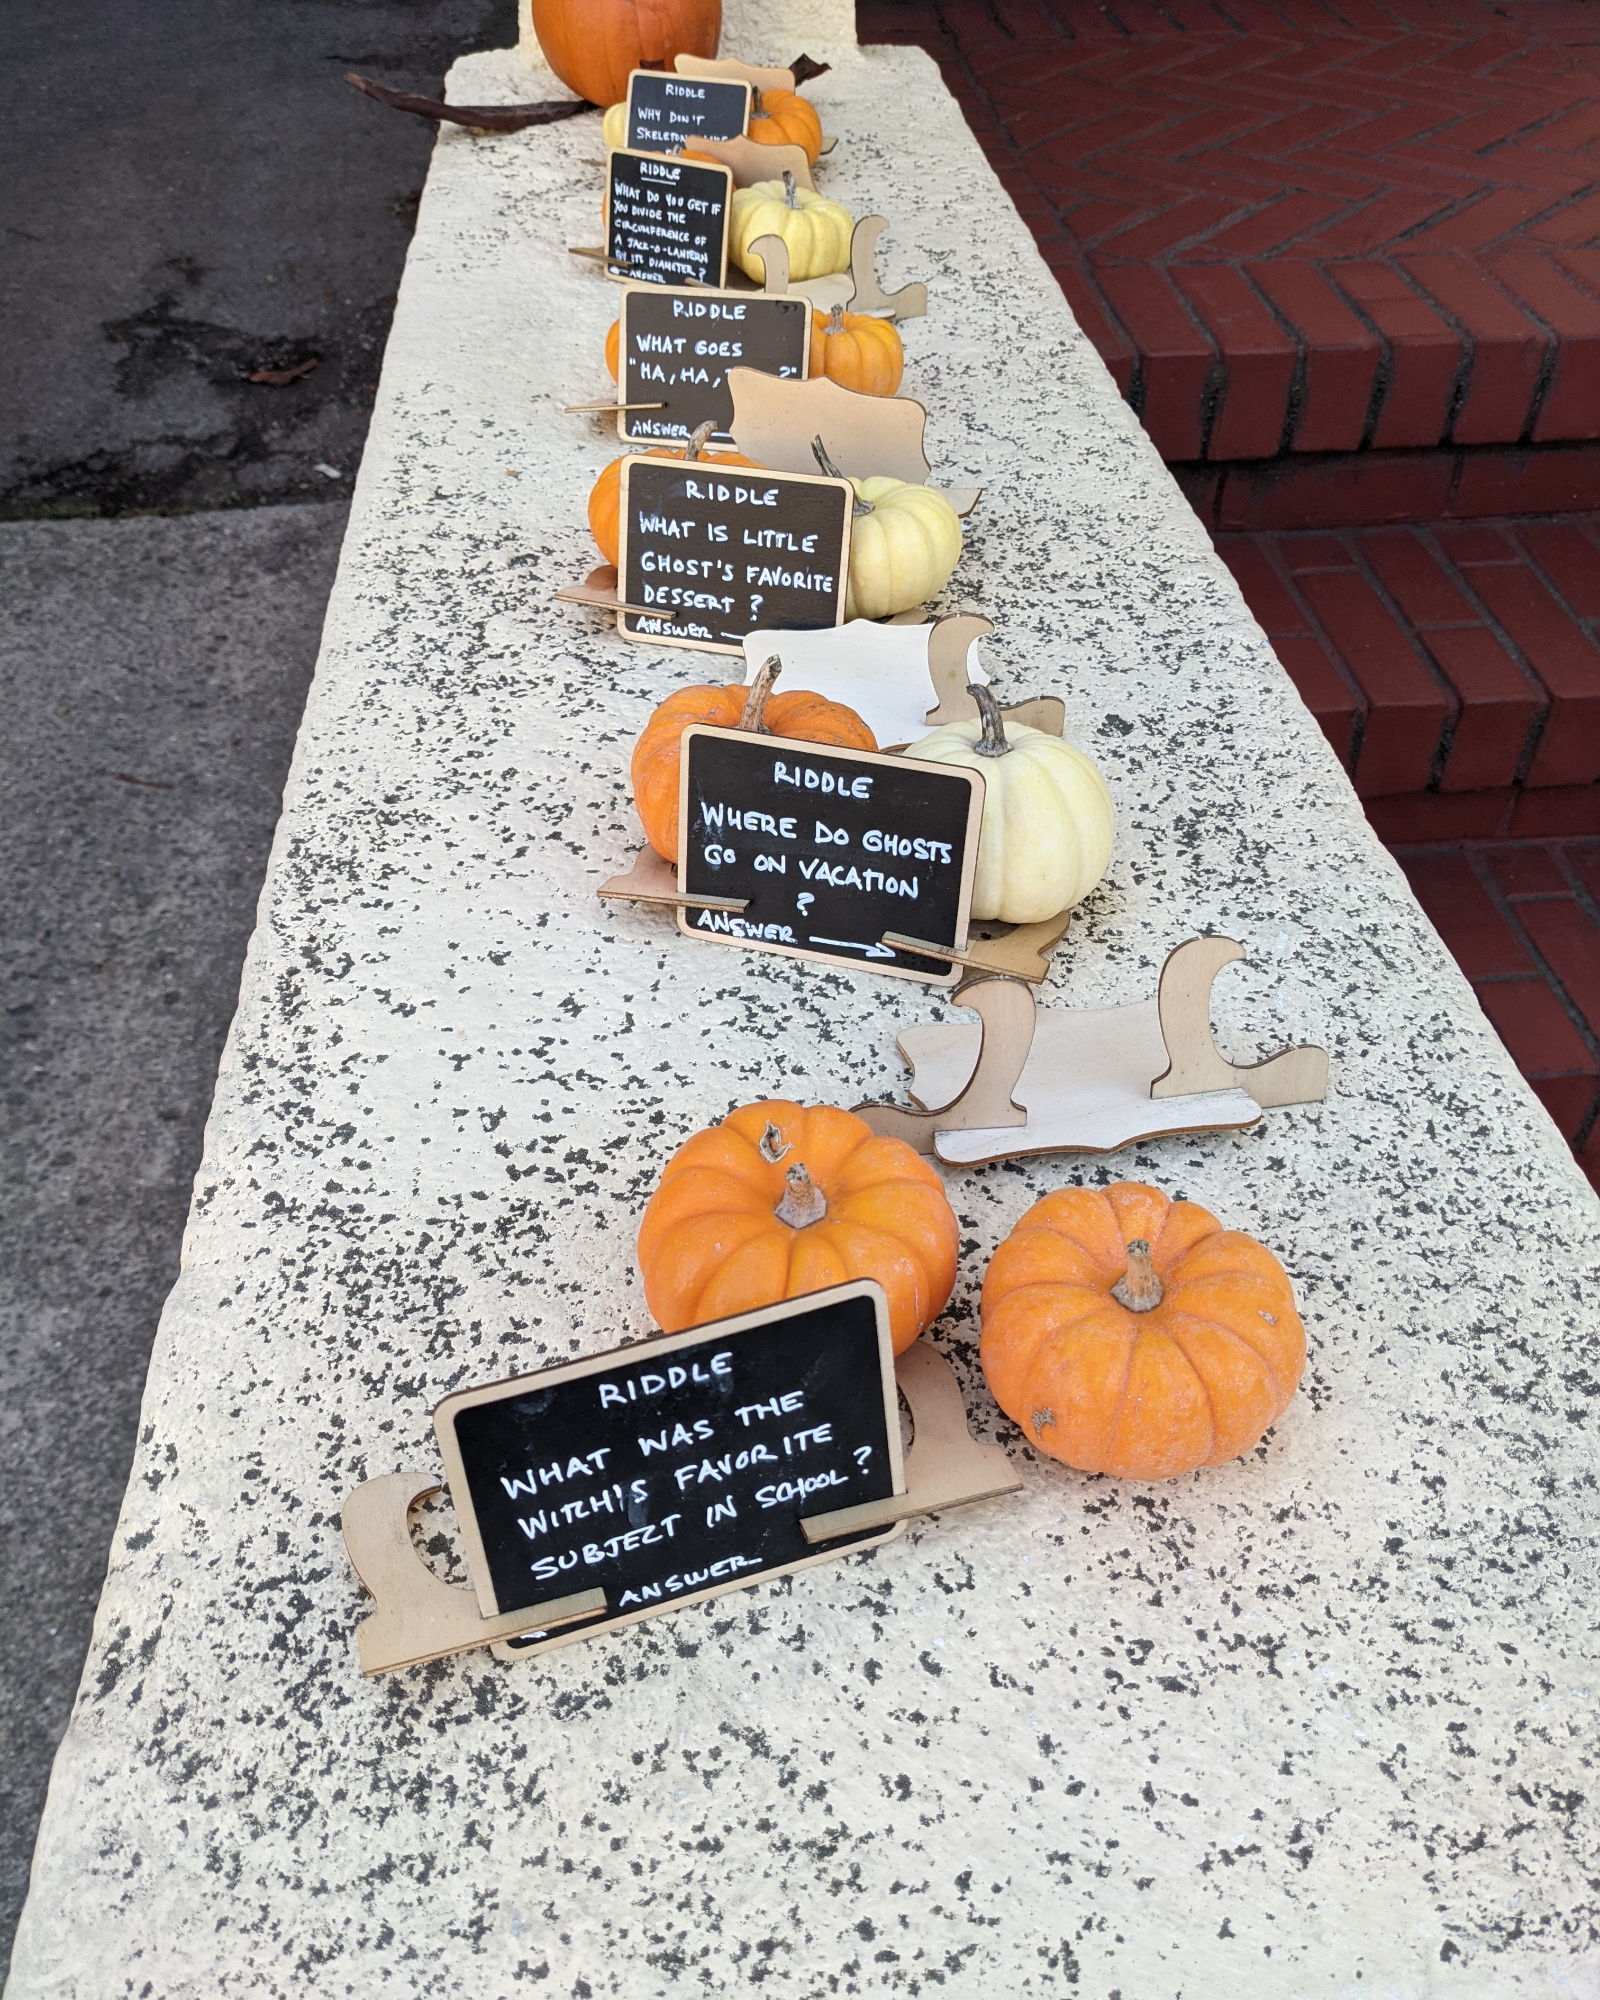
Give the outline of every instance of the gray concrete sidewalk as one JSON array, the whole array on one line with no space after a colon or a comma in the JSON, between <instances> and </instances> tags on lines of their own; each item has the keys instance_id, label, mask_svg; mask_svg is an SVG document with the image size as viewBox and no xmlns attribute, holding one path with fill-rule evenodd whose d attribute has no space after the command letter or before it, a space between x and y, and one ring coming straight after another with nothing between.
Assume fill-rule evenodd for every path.
<instances>
[{"instance_id":1,"label":"gray concrete sidewalk","mask_svg":"<svg viewBox=\"0 0 1600 2000\"><path fill-rule=\"evenodd\" d=\"M7 1962L53 1749L74 1695L131 1454L149 1344L176 1267L192 1174L320 625L433 135L429 126L359 99L340 79L347 68L433 96L452 57L514 35L514 0L300 0L288 10L237 0L157 0L109 9L91 0L11 0L0 110L0 517L0 595L5 757L0 763L0 903L5 1189L0 1211L0 1425L9 1476L0 1499L0 1590L10 1638L0 1672L0 1968ZM324 502L229 517L28 526L28 519L286 501ZM247 378L310 359L317 367L282 387Z\"/></svg>"},{"instance_id":2,"label":"gray concrete sidewalk","mask_svg":"<svg viewBox=\"0 0 1600 2000\"><path fill-rule=\"evenodd\" d=\"M7 747L0 774L6 864L0 871L0 1047L3 1051L4 1179L0 1215L0 1586L9 1638L0 1662L0 1967L7 1963L52 1755L73 1700L132 1454L150 1340L174 1277L201 1138L344 527L344 506L292 506L204 517L0 525L0 694Z\"/></svg>"}]
</instances>

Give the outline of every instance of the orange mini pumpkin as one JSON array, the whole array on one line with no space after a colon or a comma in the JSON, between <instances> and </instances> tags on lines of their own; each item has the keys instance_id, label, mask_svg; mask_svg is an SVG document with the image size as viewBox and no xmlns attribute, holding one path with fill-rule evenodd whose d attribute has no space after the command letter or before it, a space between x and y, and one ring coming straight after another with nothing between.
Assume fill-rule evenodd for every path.
<instances>
[{"instance_id":1,"label":"orange mini pumpkin","mask_svg":"<svg viewBox=\"0 0 1600 2000\"><path fill-rule=\"evenodd\" d=\"M903 340L892 321L867 314L852 315L836 304L830 314L814 310L810 343L809 372L812 377L826 375L847 389L875 396L892 396L901 384L904 365Z\"/></svg>"},{"instance_id":2,"label":"orange mini pumpkin","mask_svg":"<svg viewBox=\"0 0 1600 2000\"><path fill-rule=\"evenodd\" d=\"M614 321L606 336L605 349L606 364L613 380L619 380L619 368L621 323L619 319Z\"/></svg>"},{"instance_id":3,"label":"orange mini pumpkin","mask_svg":"<svg viewBox=\"0 0 1600 2000\"><path fill-rule=\"evenodd\" d=\"M1080 1470L1158 1481L1249 1451L1289 1405L1303 1371L1307 1346L1289 1278L1271 1252L1190 1201L1172 1201L1148 1185L1125 1181L1101 1190L1074 1188L1054 1192L1031 1208L994 1255L983 1286L980 1361L995 1399L1039 1449Z\"/></svg>"},{"instance_id":4,"label":"orange mini pumpkin","mask_svg":"<svg viewBox=\"0 0 1600 2000\"><path fill-rule=\"evenodd\" d=\"M870 728L851 708L809 691L772 693L779 663L770 659L752 685L693 686L676 691L655 710L636 744L630 767L635 803L650 844L662 858L675 863L678 855L680 743L685 730L695 724L745 730L875 752L878 746Z\"/></svg>"},{"instance_id":5,"label":"orange mini pumpkin","mask_svg":"<svg viewBox=\"0 0 1600 2000\"><path fill-rule=\"evenodd\" d=\"M821 154L823 134L820 118L814 107L796 92L753 89L747 137L759 143L774 145L796 145L804 148L809 166L815 166Z\"/></svg>"},{"instance_id":6,"label":"orange mini pumpkin","mask_svg":"<svg viewBox=\"0 0 1600 2000\"><path fill-rule=\"evenodd\" d=\"M607 465L596 479L587 504L587 519L596 543L607 562L615 566L619 558L619 519L621 495L621 468L629 454L624 454ZM733 452L705 453L704 446L714 427L708 422L698 430L683 447L651 446L644 453L630 455L696 461L703 458L709 463L750 467L756 462Z\"/></svg>"},{"instance_id":7,"label":"orange mini pumpkin","mask_svg":"<svg viewBox=\"0 0 1600 2000\"><path fill-rule=\"evenodd\" d=\"M663 1331L671 1332L861 1278L877 1279L887 1293L893 1350L901 1354L942 1310L953 1288L958 1251L958 1226L937 1171L903 1141L876 1136L861 1118L839 1108L770 1101L739 1107L719 1125L693 1135L670 1160L640 1222L638 1257L648 1305Z\"/></svg>"}]
</instances>

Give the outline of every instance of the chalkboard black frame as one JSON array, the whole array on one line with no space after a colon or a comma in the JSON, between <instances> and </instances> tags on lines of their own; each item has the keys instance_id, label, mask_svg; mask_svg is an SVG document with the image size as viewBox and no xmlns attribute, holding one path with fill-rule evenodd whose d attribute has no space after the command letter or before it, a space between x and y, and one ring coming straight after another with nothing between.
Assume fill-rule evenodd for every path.
<instances>
[{"instance_id":1,"label":"chalkboard black frame","mask_svg":"<svg viewBox=\"0 0 1600 2000\"><path fill-rule=\"evenodd\" d=\"M646 446L685 440L704 417L698 409L673 432L656 428L671 415L670 401L660 411L642 407L666 393L660 384L637 380L638 356L630 363L631 342L630 307L642 301L647 312L655 303L682 300L696 306L727 305L782 319L792 316L798 320L799 373L778 379L809 380L812 302L798 294L777 295L728 289L631 284L624 289L619 309L618 364L618 436L625 443ZM754 365L748 358L728 361L723 374L723 391L729 409L729 427L713 432L713 442L730 445L733 402L726 376L731 368Z\"/></svg>"},{"instance_id":2,"label":"chalkboard black frame","mask_svg":"<svg viewBox=\"0 0 1600 2000\"><path fill-rule=\"evenodd\" d=\"M666 475L695 475L696 466L713 479L728 479L748 485L831 488L837 496L840 539L832 623L806 629L833 629L845 623L855 490L848 479L755 468L720 468L714 458L690 463L641 451L621 459L618 526L617 595L620 606L629 605L630 555L629 525L632 518L632 481L637 472L651 480ZM668 622L669 612L618 610L618 632L632 642L743 656L744 634L724 640L637 629L640 617L650 617L657 623ZM833 574L831 548L826 564L818 564L814 554L807 560Z\"/></svg>"},{"instance_id":3,"label":"chalkboard black frame","mask_svg":"<svg viewBox=\"0 0 1600 2000\"><path fill-rule=\"evenodd\" d=\"M664 272L658 277L629 264L614 250L614 198L617 163L622 160L640 161L656 168L671 166L690 176L722 177L723 185L719 257L714 279L694 280L720 290L726 286L734 177L731 168L710 160L684 160L681 155L670 155L626 147L607 149L604 273L615 282L683 286L683 275Z\"/></svg>"},{"instance_id":4,"label":"chalkboard black frame","mask_svg":"<svg viewBox=\"0 0 1600 2000\"><path fill-rule=\"evenodd\" d=\"M893 1495L907 1493L900 1429L897 1386L886 1295L876 1280L864 1279L686 1330L448 1395L434 1409L435 1431L462 1540L469 1574L483 1617L494 1618L501 1612L471 1494L471 1486L456 1432L457 1419L470 1410L608 1374L667 1364L674 1356L724 1349L746 1334L823 1312L854 1300L870 1301L874 1315L879 1363L881 1409L869 1413L874 1426L881 1413L881 1441L890 1469ZM796 1561L748 1570L709 1587L665 1598L634 1610L603 1614L588 1622L544 1635L519 1638L514 1644L514 1657L574 1642L600 1632L613 1630L893 1540L907 1524L902 1520L825 1545ZM826 1495L794 1504L796 1516L828 1512Z\"/></svg>"},{"instance_id":5,"label":"chalkboard black frame","mask_svg":"<svg viewBox=\"0 0 1600 2000\"><path fill-rule=\"evenodd\" d=\"M696 817L691 788L695 744L723 741L792 753L798 759L853 764L899 776L908 771L924 771L937 781L965 784L968 791L965 843L963 847L954 936L926 939L960 952L967 949L985 794L984 774L968 767L927 762L891 752L870 752L695 724L685 730L680 743L678 885L685 889L695 871L691 868L689 844ZM927 958L916 959L902 949L878 959L845 949L833 951L735 934L735 925L747 919L728 919L728 930L700 927L700 909L680 908L677 913L680 932L697 940L911 980L925 985L952 988L969 975L965 965ZM743 886L725 892L743 896Z\"/></svg>"},{"instance_id":6,"label":"chalkboard black frame","mask_svg":"<svg viewBox=\"0 0 1600 2000\"><path fill-rule=\"evenodd\" d=\"M632 150L652 150L635 131L637 86L642 82L647 85L685 85L743 93L742 115L736 131L729 133L692 132L684 135L684 143L692 143L694 138L705 137L716 139L739 137L747 135L753 100L753 89L748 80L725 77L686 77L672 71L653 71L636 69L630 72L626 100L626 121L627 147Z\"/></svg>"}]
</instances>

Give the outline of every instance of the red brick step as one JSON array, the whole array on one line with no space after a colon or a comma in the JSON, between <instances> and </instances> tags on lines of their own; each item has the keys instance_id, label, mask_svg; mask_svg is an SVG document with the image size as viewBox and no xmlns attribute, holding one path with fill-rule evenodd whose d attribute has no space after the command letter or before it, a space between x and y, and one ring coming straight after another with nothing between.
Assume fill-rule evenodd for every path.
<instances>
[{"instance_id":1,"label":"red brick step","mask_svg":"<svg viewBox=\"0 0 1600 2000\"><path fill-rule=\"evenodd\" d=\"M860 39L918 43L934 56L1093 339L1166 458L1219 464L1291 454L1600 440L1600 103L1593 0L1396 1L1381 8L1308 0L1186 0L1180 8L1080 0L858 0Z\"/></svg>"},{"instance_id":2,"label":"red brick step","mask_svg":"<svg viewBox=\"0 0 1600 2000\"><path fill-rule=\"evenodd\" d=\"M1390 841L1600 834L1600 511L1555 522L1531 520L1216 536L1216 545L1294 682L1349 772L1379 833Z\"/></svg>"},{"instance_id":3,"label":"red brick step","mask_svg":"<svg viewBox=\"0 0 1600 2000\"><path fill-rule=\"evenodd\" d=\"M1451 950L1509 1051L1567 1140L1593 1184L1600 1189L1600 870L1600 841L1397 847L1394 851L1421 905Z\"/></svg>"}]
</instances>

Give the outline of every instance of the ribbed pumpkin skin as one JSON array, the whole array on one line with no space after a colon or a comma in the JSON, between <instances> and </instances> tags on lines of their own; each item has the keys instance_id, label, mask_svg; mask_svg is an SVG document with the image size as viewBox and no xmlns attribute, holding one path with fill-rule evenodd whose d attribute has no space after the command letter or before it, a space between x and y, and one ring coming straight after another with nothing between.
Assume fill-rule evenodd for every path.
<instances>
[{"instance_id":1,"label":"ribbed pumpkin skin","mask_svg":"<svg viewBox=\"0 0 1600 2000\"><path fill-rule=\"evenodd\" d=\"M765 283L765 262L749 246L767 234L780 236L789 248L791 284L848 269L855 220L843 206L808 189L796 188L796 207L788 206L782 180L755 183L733 192L730 215L729 256L743 272L758 283Z\"/></svg>"},{"instance_id":2,"label":"ribbed pumpkin skin","mask_svg":"<svg viewBox=\"0 0 1600 2000\"><path fill-rule=\"evenodd\" d=\"M1112 859L1115 824L1114 806L1101 772L1080 749L1051 734L1010 722L1005 730L1012 749L1003 756L985 757L978 751L982 724L960 721L942 726L908 748L908 757L975 769L985 777L985 796L971 910L974 919L1033 923L1075 906L1101 881Z\"/></svg>"},{"instance_id":3,"label":"ribbed pumpkin skin","mask_svg":"<svg viewBox=\"0 0 1600 2000\"><path fill-rule=\"evenodd\" d=\"M1172 1201L1152 1187L1130 1181L1099 1190L1076 1188L1051 1193L1024 1215L991 1261L982 1292L980 1363L997 1402L1040 1450L1079 1470L1141 1481L1162 1480L1237 1457L1252 1448L1289 1405L1304 1368L1305 1338L1288 1277L1271 1253L1246 1235L1228 1230L1196 1203ZM1131 1313L1110 1295L1128 1265L1127 1243L1146 1239L1166 1294L1153 1311Z\"/></svg>"},{"instance_id":4,"label":"ribbed pumpkin skin","mask_svg":"<svg viewBox=\"0 0 1600 2000\"><path fill-rule=\"evenodd\" d=\"M619 525L621 468L627 456L680 459L685 457L685 447L657 446L637 454L626 454L614 460L603 469L592 488L587 507L587 517L595 541L606 561L615 566L619 558ZM696 462L750 467L754 462L738 454L707 452Z\"/></svg>"},{"instance_id":5,"label":"ribbed pumpkin skin","mask_svg":"<svg viewBox=\"0 0 1600 2000\"><path fill-rule=\"evenodd\" d=\"M612 323L607 335L605 345L605 358L609 373L614 381L619 380L620 350L620 335L621 323L619 319Z\"/></svg>"},{"instance_id":6,"label":"ribbed pumpkin skin","mask_svg":"<svg viewBox=\"0 0 1600 2000\"><path fill-rule=\"evenodd\" d=\"M886 1290L894 1352L902 1353L942 1310L954 1285L958 1245L958 1227L937 1171L902 1141L878 1137L852 1112L778 1100L743 1106L685 1143L669 1162L641 1222L637 1251L648 1307L663 1331L672 1332L864 1277L875 1278ZM775 1219L789 1167L801 1161L828 1200L825 1219L798 1230ZM768 1125L777 1126L785 1152L775 1163L758 1150Z\"/></svg>"},{"instance_id":7,"label":"ribbed pumpkin skin","mask_svg":"<svg viewBox=\"0 0 1600 2000\"><path fill-rule=\"evenodd\" d=\"M872 503L874 511L854 518L846 599L846 618L880 618L911 609L934 595L948 580L961 556L962 538L961 519L944 496L924 486L883 477L851 480L859 497Z\"/></svg>"},{"instance_id":8,"label":"ribbed pumpkin skin","mask_svg":"<svg viewBox=\"0 0 1600 2000\"><path fill-rule=\"evenodd\" d=\"M679 830L679 759L682 733L695 723L732 729L738 725L750 689L737 684L729 686L694 686L676 691L656 709L635 747L630 768L635 804L651 846L666 860L677 861ZM879 748L871 730L852 709L813 693L798 690L770 694L762 717L771 735L872 751Z\"/></svg>"},{"instance_id":9,"label":"ribbed pumpkin skin","mask_svg":"<svg viewBox=\"0 0 1600 2000\"><path fill-rule=\"evenodd\" d=\"M556 76L587 101L605 107L626 99L630 71L654 63L671 69L678 53L715 58L721 32L722 0L531 0L532 24L541 49Z\"/></svg>"},{"instance_id":10,"label":"ribbed pumpkin skin","mask_svg":"<svg viewBox=\"0 0 1600 2000\"><path fill-rule=\"evenodd\" d=\"M814 311L810 344L809 372L812 377L825 375L847 389L876 396L892 396L899 388L905 368L902 338L892 321L867 315L843 314L841 331L830 331L833 321L830 313Z\"/></svg>"},{"instance_id":11,"label":"ribbed pumpkin skin","mask_svg":"<svg viewBox=\"0 0 1600 2000\"><path fill-rule=\"evenodd\" d=\"M780 91L761 92L759 109L753 108L748 127L748 138L758 143L777 145L798 145L804 149L809 164L815 166L820 156L824 136L819 115L811 104L797 93Z\"/></svg>"}]
</instances>

